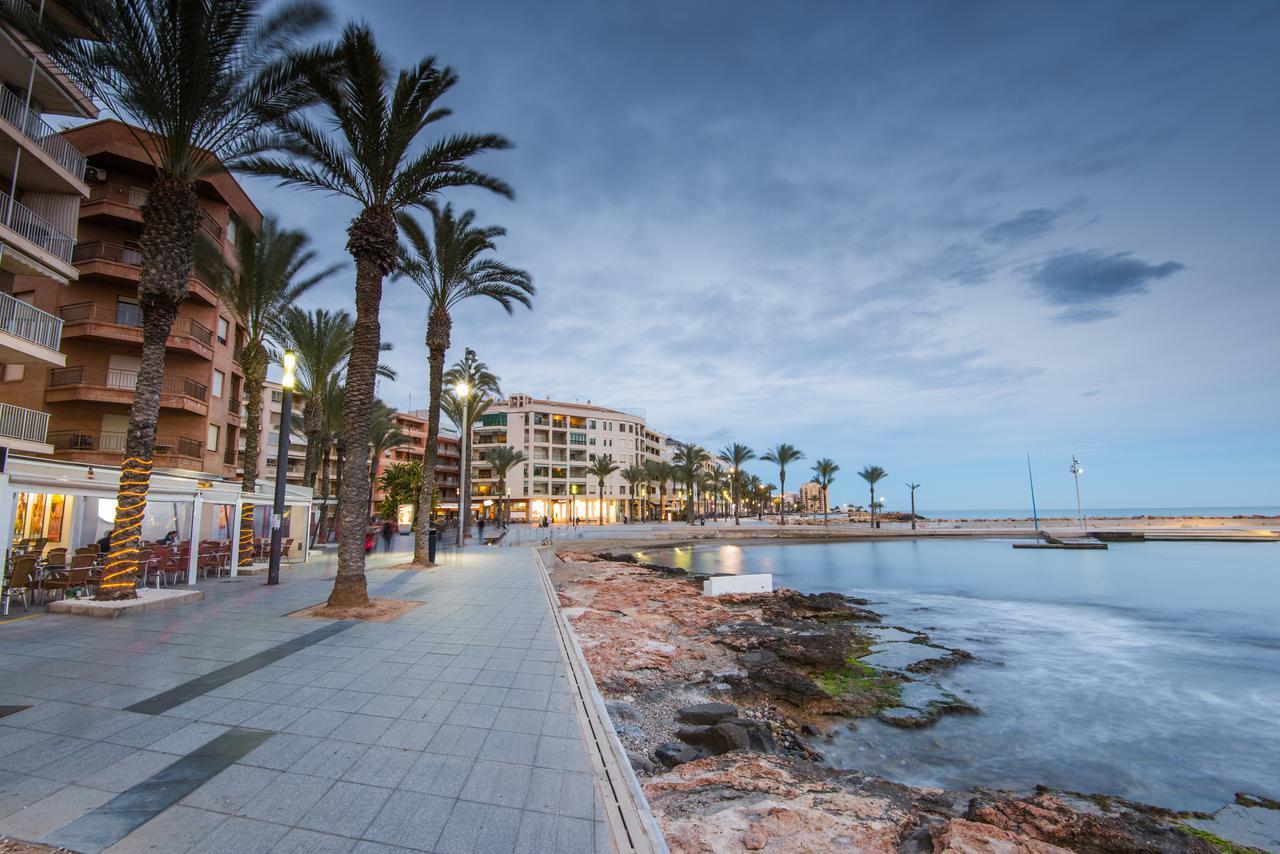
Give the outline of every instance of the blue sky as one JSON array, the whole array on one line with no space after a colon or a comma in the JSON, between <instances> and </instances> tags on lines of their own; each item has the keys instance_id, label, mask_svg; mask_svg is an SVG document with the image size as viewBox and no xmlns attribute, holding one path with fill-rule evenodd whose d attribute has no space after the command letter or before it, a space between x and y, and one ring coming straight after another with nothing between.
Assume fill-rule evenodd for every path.
<instances>
[{"instance_id":1,"label":"blue sky","mask_svg":"<svg viewBox=\"0 0 1280 854\"><path fill-rule=\"evenodd\" d=\"M517 145L481 163L516 187L514 203L468 190L449 199L508 229L500 257L532 272L539 289L534 310L508 317L495 305L465 305L455 316L452 360L470 345L502 377L504 389L643 410L657 428L713 449L738 440L758 449L789 440L813 460L828 455L841 465L832 501L860 500L866 492L854 472L869 462L887 468L889 505L905 506L905 480L921 481L921 508L1008 507L1026 503L1024 452L1035 458L1042 506L1071 505L1070 455L1083 459L1086 502L1098 507L1280 504L1277 242L1280 5L1272 3L857 3L454 3L335 3L338 17L363 17L398 65L432 53L460 73L445 130L502 131ZM381 385L383 399L403 409L426 401L425 301L409 283L388 283L381 318L400 381ZM342 202L247 180L260 207L313 234L326 259L341 260L351 208ZM349 272L304 300L312 306L352 303Z\"/></svg>"}]
</instances>

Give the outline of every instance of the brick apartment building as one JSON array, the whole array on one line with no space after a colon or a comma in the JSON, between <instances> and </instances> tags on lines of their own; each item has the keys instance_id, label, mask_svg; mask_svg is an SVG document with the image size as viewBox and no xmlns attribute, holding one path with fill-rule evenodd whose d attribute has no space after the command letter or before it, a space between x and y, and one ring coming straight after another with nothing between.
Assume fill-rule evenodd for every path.
<instances>
[{"instance_id":1,"label":"brick apartment building","mask_svg":"<svg viewBox=\"0 0 1280 854\"><path fill-rule=\"evenodd\" d=\"M428 421L426 409L410 412L395 412L392 421L405 435L409 442L384 452L377 461L376 477L380 477L387 467L395 463L424 462ZM457 513L459 496L460 444L458 436L446 432L442 429L439 436L435 482L439 497L438 511L443 515L453 515ZM372 498L372 508L376 508L385 495L376 485Z\"/></svg>"}]
</instances>

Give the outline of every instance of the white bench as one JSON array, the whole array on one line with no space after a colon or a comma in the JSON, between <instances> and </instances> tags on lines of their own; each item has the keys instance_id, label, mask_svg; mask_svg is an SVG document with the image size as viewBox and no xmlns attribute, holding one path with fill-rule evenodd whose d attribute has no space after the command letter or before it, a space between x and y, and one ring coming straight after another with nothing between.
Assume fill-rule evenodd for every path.
<instances>
[{"instance_id":1,"label":"white bench","mask_svg":"<svg viewBox=\"0 0 1280 854\"><path fill-rule=\"evenodd\" d=\"M703 588L703 596L715 596L727 594L743 594L766 593L772 592L772 574L749 574L741 575L714 576L705 580Z\"/></svg>"}]
</instances>

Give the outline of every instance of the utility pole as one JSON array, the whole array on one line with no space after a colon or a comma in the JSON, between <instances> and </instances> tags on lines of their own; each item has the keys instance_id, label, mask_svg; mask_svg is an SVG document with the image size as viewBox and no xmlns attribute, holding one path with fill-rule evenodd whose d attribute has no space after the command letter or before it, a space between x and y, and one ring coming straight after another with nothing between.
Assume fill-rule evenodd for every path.
<instances>
[{"instance_id":1,"label":"utility pole","mask_svg":"<svg viewBox=\"0 0 1280 854\"><path fill-rule=\"evenodd\" d=\"M1069 470L1074 476L1077 505L1078 517L1082 530L1087 529L1087 523L1086 518L1083 512L1080 490L1079 477L1083 472L1083 468L1079 463L1076 456L1073 453L1071 466Z\"/></svg>"}]
</instances>

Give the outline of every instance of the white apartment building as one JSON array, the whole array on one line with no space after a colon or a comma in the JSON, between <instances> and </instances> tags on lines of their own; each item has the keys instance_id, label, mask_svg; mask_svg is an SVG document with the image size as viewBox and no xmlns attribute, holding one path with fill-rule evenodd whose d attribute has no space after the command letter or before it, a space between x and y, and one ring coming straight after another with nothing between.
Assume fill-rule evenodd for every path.
<instances>
[{"instance_id":1,"label":"white apartment building","mask_svg":"<svg viewBox=\"0 0 1280 854\"><path fill-rule=\"evenodd\" d=\"M262 407L257 469L259 482L274 484L276 478L283 403L283 389L280 383L266 380L262 393ZM297 428L296 419L291 433L288 456L287 483L297 485L302 484L307 450L307 437ZM242 435L239 439L236 476L243 476L245 442ZM306 399L295 393L292 399L292 414L299 419ZM242 405L241 414L242 422L248 416ZM331 461L331 482L335 476L332 470L336 462ZM315 493L320 494L320 486L317 482Z\"/></svg>"},{"instance_id":2,"label":"white apartment building","mask_svg":"<svg viewBox=\"0 0 1280 854\"><path fill-rule=\"evenodd\" d=\"M643 415L581 403L537 399L525 394L515 394L492 404L474 428L470 451L473 475L472 497L477 507L497 508L509 499L512 520L540 521L544 516L560 522L575 517L592 522L619 522L636 514L635 500L656 503L658 491L641 488L635 496L621 474L625 468L651 460L670 461L674 448L668 437L647 427ZM505 445L524 453L527 459L509 472L505 496L498 494L498 480L483 455L488 448ZM598 480L587 475L587 469L598 456L610 455L619 469L606 479L601 495Z\"/></svg>"}]
</instances>

